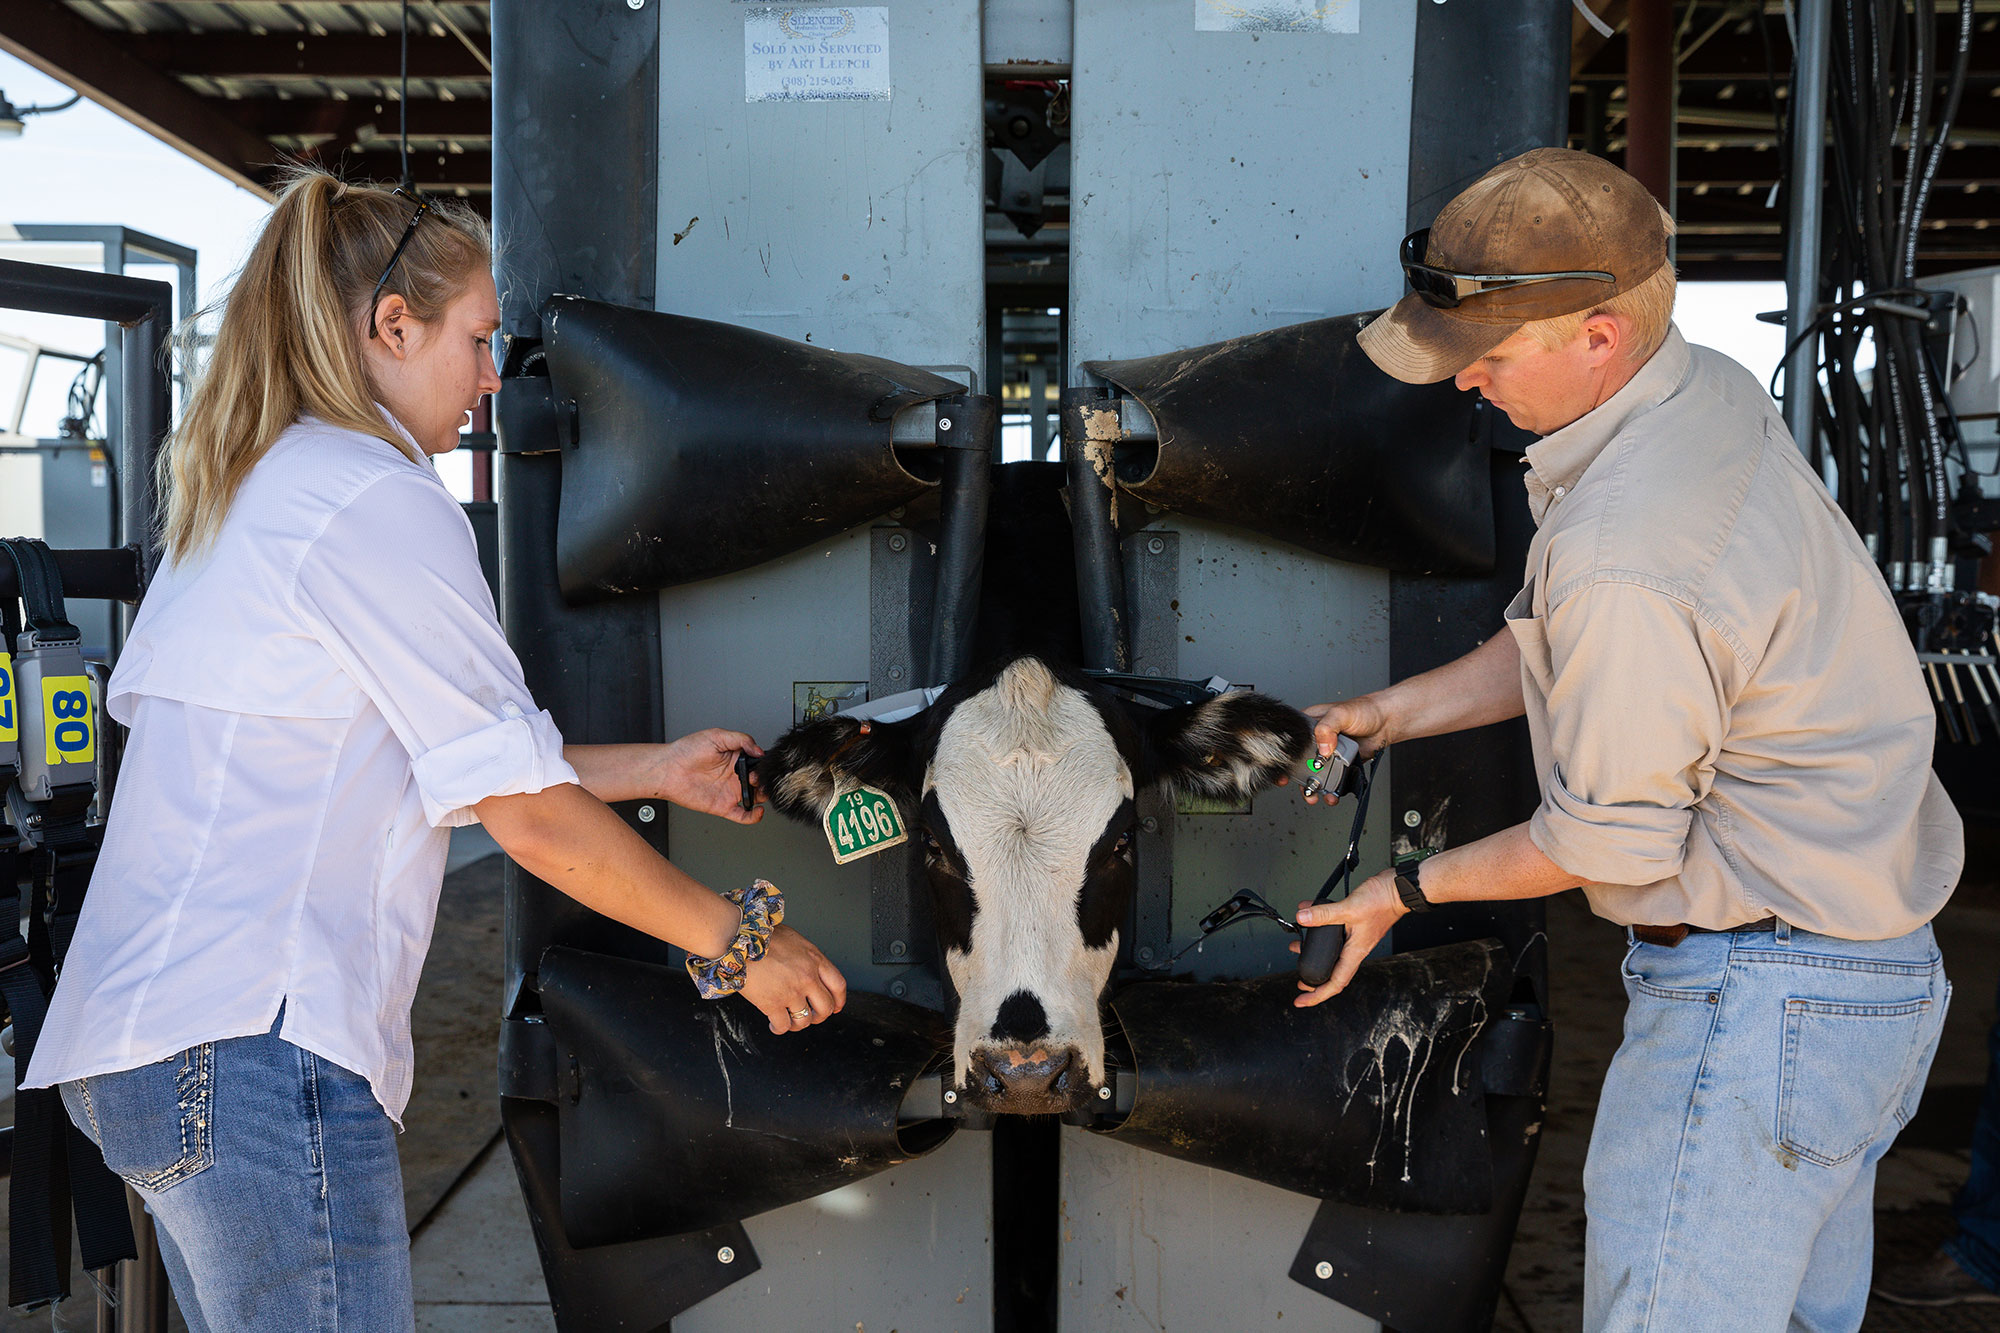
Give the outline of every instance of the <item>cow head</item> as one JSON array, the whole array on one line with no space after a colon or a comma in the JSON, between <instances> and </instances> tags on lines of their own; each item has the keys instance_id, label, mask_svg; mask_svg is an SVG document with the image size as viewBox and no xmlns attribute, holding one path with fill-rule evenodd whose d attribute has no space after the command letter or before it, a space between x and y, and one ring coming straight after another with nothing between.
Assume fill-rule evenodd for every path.
<instances>
[{"instance_id":1,"label":"cow head","mask_svg":"<svg viewBox=\"0 0 2000 1333\"><path fill-rule=\"evenodd\" d=\"M944 957L959 998L953 1055L956 1079L974 1105L1000 1112L1043 1113L1070 1110L1106 1079L1099 1006L1134 889L1135 796L1150 787L1238 802L1287 773L1311 744L1310 724L1296 710L1266 696L1234 692L1173 710L1127 704L1085 678L1030 656L1015 659L991 675L955 686L926 711L904 722L863 724L837 715L794 727L760 762L760 781L779 811L816 822L838 796L864 783L896 799L925 859Z\"/></svg>"}]
</instances>

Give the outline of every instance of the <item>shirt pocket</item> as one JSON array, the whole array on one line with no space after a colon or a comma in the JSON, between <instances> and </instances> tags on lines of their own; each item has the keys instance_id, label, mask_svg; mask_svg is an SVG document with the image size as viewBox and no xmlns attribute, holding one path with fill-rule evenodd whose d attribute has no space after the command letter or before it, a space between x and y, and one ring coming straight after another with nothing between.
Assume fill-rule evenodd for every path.
<instances>
[{"instance_id":1,"label":"shirt pocket","mask_svg":"<svg viewBox=\"0 0 2000 1333\"><path fill-rule=\"evenodd\" d=\"M1785 1005L1781 1082L1777 1111L1777 1141L1789 1153L1822 1166L1839 1166L1900 1127L1916 1102L1910 1094L1912 1083L1920 1084L1939 1031L1944 1004L1927 996L1898 1002L1863 1003L1792 998Z\"/></svg>"},{"instance_id":2,"label":"shirt pocket","mask_svg":"<svg viewBox=\"0 0 2000 1333\"><path fill-rule=\"evenodd\" d=\"M212 1043L202 1043L161 1062L77 1080L77 1094L108 1168L137 1189L158 1193L209 1168L213 1163L214 1056Z\"/></svg>"},{"instance_id":3,"label":"shirt pocket","mask_svg":"<svg viewBox=\"0 0 2000 1333\"><path fill-rule=\"evenodd\" d=\"M1513 634L1524 666L1545 698L1553 686L1552 661L1544 618L1535 609L1537 584L1532 575L1503 612L1507 629Z\"/></svg>"}]
</instances>

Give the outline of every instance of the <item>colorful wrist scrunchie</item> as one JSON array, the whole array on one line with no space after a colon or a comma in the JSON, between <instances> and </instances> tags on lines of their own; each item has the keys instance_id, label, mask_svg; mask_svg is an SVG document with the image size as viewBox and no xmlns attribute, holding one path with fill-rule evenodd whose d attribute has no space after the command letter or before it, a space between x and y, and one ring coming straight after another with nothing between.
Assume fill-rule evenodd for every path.
<instances>
[{"instance_id":1,"label":"colorful wrist scrunchie","mask_svg":"<svg viewBox=\"0 0 2000 1333\"><path fill-rule=\"evenodd\" d=\"M736 936L729 949L712 959L688 953L686 966L702 998L714 1000L738 992L744 983L748 965L765 957L771 933L783 922L784 906L782 893L768 881L759 879L746 888L731 890L722 895L740 907L741 921Z\"/></svg>"}]
</instances>

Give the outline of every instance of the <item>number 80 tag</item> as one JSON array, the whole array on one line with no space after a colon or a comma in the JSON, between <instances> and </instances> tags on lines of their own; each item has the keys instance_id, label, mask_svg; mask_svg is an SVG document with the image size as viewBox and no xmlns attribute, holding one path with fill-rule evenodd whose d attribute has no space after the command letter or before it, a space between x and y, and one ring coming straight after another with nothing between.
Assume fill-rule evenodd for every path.
<instances>
[{"instance_id":1,"label":"number 80 tag","mask_svg":"<svg viewBox=\"0 0 2000 1333\"><path fill-rule=\"evenodd\" d=\"M860 786L834 799L824 816L824 827L836 864L842 864L905 843L908 838L893 801L883 791L867 786Z\"/></svg>"},{"instance_id":2,"label":"number 80 tag","mask_svg":"<svg viewBox=\"0 0 2000 1333\"><path fill-rule=\"evenodd\" d=\"M95 759L95 730L89 678L83 675L52 675L41 679L45 748L45 761L48 765L93 763Z\"/></svg>"}]
</instances>

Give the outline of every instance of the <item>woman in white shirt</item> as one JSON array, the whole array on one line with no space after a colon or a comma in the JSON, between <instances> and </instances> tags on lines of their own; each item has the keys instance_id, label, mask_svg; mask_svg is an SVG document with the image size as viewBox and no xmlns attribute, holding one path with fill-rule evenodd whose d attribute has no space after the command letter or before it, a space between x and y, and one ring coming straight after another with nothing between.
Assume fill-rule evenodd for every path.
<instances>
[{"instance_id":1,"label":"woman in white shirt","mask_svg":"<svg viewBox=\"0 0 2000 1333\"><path fill-rule=\"evenodd\" d=\"M107 693L107 709L132 729L100 860L24 1086L60 1086L72 1117L155 1213L171 1280L193 1333L412 1328L406 1225L393 1134L411 1088L410 1004L431 936L451 826L480 821L519 865L594 910L689 950L705 994L739 990L783 1033L823 1020L845 1003L843 978L814 946L780 923L782 903L766 884L724 899L665 862L603 802L655 797L744 822L730 763L749 737L711 730L668 745L568 746L533 700L497 623L468 522L429 462L454 447L469 408L499 387L490 344L500 319L485 225L466 209L351 185L312 171L286 188L227 300L210 362L162 458L164 564L151 584Z\"/></svg>"}]
</instances>

